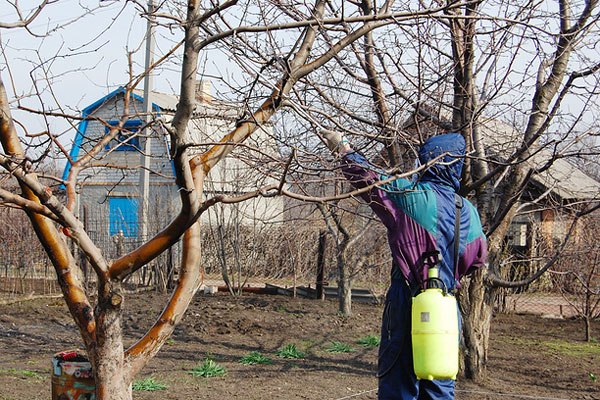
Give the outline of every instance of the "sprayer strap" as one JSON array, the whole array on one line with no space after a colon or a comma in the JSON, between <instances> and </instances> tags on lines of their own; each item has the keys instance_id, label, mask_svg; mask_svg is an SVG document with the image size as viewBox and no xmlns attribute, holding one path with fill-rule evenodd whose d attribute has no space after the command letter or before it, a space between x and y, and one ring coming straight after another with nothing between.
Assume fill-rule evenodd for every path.
<instances>
[{"instance_id":1,"label":"sprayer strap","mask_svg":"<svg viewBox=\"0 0 600 400\"><path fill-rule=\"evenodd\" d=\"M454 240L454 278L457 283L458 281L458 272L459 258L460 236L460 224L461 210L463 206L463 198L459 194L455 193L455 203L456 209L455 213Z\"/></svg>"}]
</instances>

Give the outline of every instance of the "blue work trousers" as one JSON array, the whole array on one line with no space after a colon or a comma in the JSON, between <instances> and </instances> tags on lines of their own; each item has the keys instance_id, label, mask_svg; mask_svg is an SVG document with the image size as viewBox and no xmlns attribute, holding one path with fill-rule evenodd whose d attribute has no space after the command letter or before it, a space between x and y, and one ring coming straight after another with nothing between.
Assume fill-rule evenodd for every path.
<instances>
[{"instance_id":1,"label":"blue work trousers","mask_svg":"<svg viewBox=\"0 0 600 400\"><path fill-rule=\"evenodd\" d=\"M410 289L403 279L393 279L387 294L385 308L382 322L381 341L379 350L378 371L379 385L378 400L454 400L454 380L418 380L414 372L413 365L411 337L411 293Z\"/></svg>"}]
</instances>

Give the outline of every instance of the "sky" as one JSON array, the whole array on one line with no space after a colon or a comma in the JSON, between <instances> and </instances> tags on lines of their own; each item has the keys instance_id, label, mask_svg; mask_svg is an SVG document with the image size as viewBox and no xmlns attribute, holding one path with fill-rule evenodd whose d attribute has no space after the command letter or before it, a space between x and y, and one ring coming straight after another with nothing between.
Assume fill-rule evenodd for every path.
<instances>
[{"instance_id":1,"label":"sky","mask_svg":"<svg viewBox=\"0 0 600 400\"><path fill-rule=\"evenodd\" d=\"M123 0L104 1L96 0L61 0L47 6L30 26L31 34L22 28L0 30L0 74L7 88L14 110L19 105L39 110L43 109L78 116L82 110L129 80L127 53L132 52L133 67L135 74L144 70L146 21L142 18L132 2ZM15 110L12 116L32 134L49 129L55 134L61 134L61 142L67 146L74 136L74 129L62 118L47 118ZM168 93L178 92L179 83L178 65L170 64L165 66L153 80L155 90ZM200 69L206 69L208 75L217 77L235 74L236 67L214 52L200 61ZM157 53L162 53L183 36L177 28L171 31L162 28L157 35ZM0 24L17 21L16 13L11 4L16 0L0 0ZM25 15L31 12L42 0L23 0L19 2ZM587 113L583 120L595 120L596 113ZM574 110L581 110L581 104L570 99ZM22 134L24 129L18 127Z\"/></svg>"},{"instance_id":2,"label":"sky","mask_svg":"<svg viewBox=\"0 0 600 400\"><path fill-rule=\"evenodd\" d=\"M134 74L144 71L146 23L132 3L124 1L62 0L47 6L30 26L31 34L22 28L0 29L1 56L0 61L0 73L7 89L19 132L24 134L19 122L32 134L48 129L55 134L61 134L61 141L67 146L74 136L74 129L62 118L46 118L14 109L19 105L39 110L43 109L70 114L79 115L80 111L128 81L128 52L131 56ZM154 90L171 93L178 90L179 78L175 65L167 66L153 79ZM162 28L156 36L156 50L159 54L181 38L182 32L176 29L170 32ZM15 0L0 0L0 23L8 23L17 21L17 14L10 5ZM41 0L30 0L20 3L24 15L30 13ZM205 63L206 68L211 69L211 65ZM215 65L213 73L217 74Z\"/></svg>"},{"instance_id":3,"label":"sky","mask_svg":"<svg viewBox=\"0 0 600 400\"><path fill-rule=\"evenodd\" d=\"M38 109L42 107L41 100L34 95L41 92L45 107L55 109L58 102L70 112L85 107L104 95L109 88L126 79L126 61L123 49L137 45L143 37L145 29L143 22L132 24L135 15L133 7L124 7L117 2L103 2L100 8L97 1L86 1L68 0L47 6L30 27L32 32L40 36L34 37L22 28L2 30L0 39L3 46L3 56L0 66L0 71L10 96L21 99L21 104ZM42 117L26 117L23 113L15 112L15 119L25 118L28 128L34 131L46 128ZM3 4L0 14L0 22L15 22L15 13ZM115 29L102 33L112 22ZM45 81L46 76L51 81L52 93ZM50 121L51 128L60 122ZM82 7L90 7L90 12ZM25 7L31 6L32 0ZM32 11L26 8L25 13Z\"/></svg>"}]
</instances>

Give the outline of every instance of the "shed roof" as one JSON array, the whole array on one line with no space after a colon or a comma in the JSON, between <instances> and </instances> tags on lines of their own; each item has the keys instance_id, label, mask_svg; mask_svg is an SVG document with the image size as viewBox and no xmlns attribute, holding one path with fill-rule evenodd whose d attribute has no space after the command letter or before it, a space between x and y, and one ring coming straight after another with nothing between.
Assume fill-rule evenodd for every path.
<instances>
[{"instance_id":1,"label":"shed roof","mask_svg":"<svg viewBox=\"0 0 600 400\"><path fill-rule=\"evenodd\" d=\"M212 99L209 101L197 101L193 113L193 118L200 118L204 117L226 119L234 119L239 117L240 108L239 104ZM175 112L179 101L179 96L172 94L168 94L155 91L152 91L151 98L154 108L159 110L163 114L171 114ZM144 94L143 90L134 89L132 94L143 102Z\"/></svg>"},{"instance_id":2,"label":"shed roof","mask_svg":"<svg viewBox=\"0 0 600 400\"><path fill-rule=\"evenodd\" d=\"M545 146L537 146L530 158L525 161L526 167L535 170L540 169L531 177L534 181L565 200L585 200L600 199L600 182L590 176L561 156L560 151L556 150L552 144ZM522 132L511 126L495 119L483 120L480 126L481 139L489 156L493 155L502 157L506 157L514 152L522 140ZM552 164L546 168L546 164Z\"/></svg>"}]
</instances>

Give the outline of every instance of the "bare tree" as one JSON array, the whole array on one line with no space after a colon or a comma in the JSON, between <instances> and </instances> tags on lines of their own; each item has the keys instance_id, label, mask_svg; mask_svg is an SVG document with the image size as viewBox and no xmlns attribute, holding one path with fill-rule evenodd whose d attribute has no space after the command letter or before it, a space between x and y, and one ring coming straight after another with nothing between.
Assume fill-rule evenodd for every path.
<instances>
[{"instance_id":1,"label":"bare tree","mask_svg":"<svg viewBox=\"0 0 600 400\"><path fill-rule=\"evenodd\" d=\"M169 2L154 10L146 10L143 4L139 5L144 15L171 29L181 29L182 39L157 59L152 68L164 62L179 48L183 49L180 71L179 101L172 121L163 125L170 137L171 152L181 205L178 215L161 231L134 250L114 260L108 260L90 237L75 214L78 176L84 170L94 165L107 144L124 132L129 115L124 114L116 124L106 124L107 134L94 144L86 154L76 160L69 159L71 167L64 182L67 198L64 204L35 173L36 163L27 157L11 115L11 104L5 89L4 80L0 80L0 141L4 150L0 157L0 164L20 186L20 191L4 198L26 212L55 269L66 303L78 327L94 371L97 399L131 399L131 383L136 375L160 349L181 319L201 281L201 232L200 215L217 203L233 203L257 196L271 196L284 192L281 183L235 197L219 195L203 200L204 183L209 172L241 143L272 118L287 101L294 86L302 79L335 57L342 50L370 31L393 22L393 15L386 14L381 17L357 18L352 22L355 28L325 45L315 46L320 26L337 24L344 19L334 14L326 19L327 2L318 0L312 5L293 5L274 2L276 14L269 14L267 5L229 1L205 7L196 0L190 0L185 3ZM248 68L253 65L253 56L261 53L256 44L275 40L272 33L285 30L292 36L293 45L283 52L270 55L273 79L262 93L254 93L252 83L245 93L247 108L234 129L196 155L192 155L185 134L194 110L196 82L199 69L199 54L210 46L216 44L246 53ZM123 281L176 243L182 237L182 251L178 282L166 307L150 330L128 349L124 348L121 326L121 311L124 302ZM80 265L70 249L69 242L73 242L85 255L97 278L97 295L91 298L82 281ZM124 109L128 111L130 94L148 71L143 71L125 85ZM2 24L2 28L27 27L37 13L14 24ZM46 146L68 153L55 141L50 139ZM237 19L234 15L257 16L261 18ZM40 2L40 11L50 2ZM246 72L252 75L257 72L249 68ZM53 134L47 131L46 136L53 139ZM392 3L384 3L383 11ZM42 110L43 115L53 114Z\"/></svg>"},{"instance_id":2,"label":"bare tree","mask_svg":"<svg viewBox=\"0 0 600 400\"><path fill-rule=\"evenodd\" d=\"M586 2L583 8L569 2L562 2L560 6L558 19L550 54L538 53L539 65L535 75L535 84L530 91L523 91L523 97L531 99L530 107L522 107L524 125L516 138L516 145L509 157L503 159L510 164L498 165L484 158L491 155L481 147L484 142L481 136L485 122L476 118L486 104L481 104L481 95L476 92L474 43L477 38L473 19L450 20L455 70L453 126L461 130L466 137L473 139L475 155L471 162L471 184L465 186L478 194L478 207L484 217L490 244L490 269L479 272L469 283L467 301L463 303L468 311L465 320L465 340L467 344L465 363L467 376L478 377L482 375L487 357L487 345L494 287L504 284L498 278L501 261L498 257L502 251L502 243L515 216L524 192L534 175L555 162L557 157L552 154L533 168L527 163L539 150L543 137L551 133L553 118L558 114L566 95L573 90L574 82L594 73L599 68L597 62L578 64L576 58L585 52L589 32L593 32L595 2ZM538 16L534 9L530 9L516 31L526 33L535 23ZM460 12L467 18L480 11L476 4L464 7ZM559 132L572 127L561 126L556 128ZM531 276L531 281L541 274L537 272ZM510 24L503 24L511 31ZM517 61L518 53L512 59ZM573 124L577 122L576 114ZM522 40L526 37L518 35Z\"/></svg>"},{"instance_id":3,"label":"bare tree","mask_svg":"<svg viewBox=\"0 0 600 400\"><path fill-rule=\"evenodd\" d=\"M371 218L362 216L356 211L344 212L333 205L319 203L317 206L325 221L329 232L333 238L334 251L337 270L338 296L338 310L341 315L346 316L352 315L352 288L354 278L362 272L367 264L373 259L374 254L387 253L381 248L384 243L375 239L373 226L375 221Z\"/></svg>"},{"instance_id":4,"label":"bare tree","mask_svg":"<svg viewBox=\"0 0 600 400\"><path fill-rule=\"evenodd\" d=\"M311 186L338 178L335 160L318 150L322 142L314 132L318 127L343 131L355 147L393 174L410 171L416 145L438 131L454 130L462 133L470 147L462 189L477 205L489 234L490 266L463 284L464 328L467 347L465 369L468 377L478 378L484 371L495 287L521 285L538 277L555 261L554 252L532 276L515 283L501 280L502 254L510 224L526 204L538 204L550 196L552 183L532 196L524 196L533 179L545 175L557 161L574 154L556 145L589 133L590 116L595 112L598 64L593 51L597 38L597 2L559 3L557 12L548 12L542 4L467 2L434 2L431 6L369 1L333 3L317 0L311 5L277 1L251 2L228 1L206 5L193 1L164 3L151 13L142 2L136 2L143 15L165 29L182 32L182 36L158 57L152 68L170 63L180 70L179 102L172 120L161 127L169 134L181 205L178 215L164 229L138 248L110 262L90 238L74 214L79 173L95 165L106 144L121 134L130 115L123 115L83 158L69 160L72 169L64 182L68 200L63 204L34 173L37 163L23 149L11 116L11 103L0 81L0 138L4 151L0 163L20 185L21 193L10 192L4 199L26 211L56 270L66 302L78 326L95 371L99 398L131 398L129 386L135 375L162 346L182 316L200 281L200 216L217 203L229 204L255 196L283 195L310 202L336 201L353 194L315 193ZM123 280L167 250L183 236L179 282L167 307L151 330L129 349L124 350L120 322ZM205 54L216 47L241 68L235 80L222 78L221 85L243 101L235 128L213 142L204 143L196 154L185 134L194 110L196 82ZM285 157L254 164L256 173L273 177L277 182L236 197L221 195L203 199L208 172L236 149L242 150L238 156L252 164L251 154L259 154L261 149L244 145L254 132L270 120L277 122L276 139ZM74 242L87 258L98 279L98 301L93 303L79 277L80 266L66 243ZM50 129L39 148L68 154ZM577 218L595 208L565 198L560 207L572 209ZM2 29L26 29L38 12L14 23L0 23ZM147 72L132 73L125 87L125 100ZM79 120L62 109L54 112L30 110L46 116L65 117L73 123ZM575 112L569 110L567 102L576 102ZM174 56L180 48L184 52L181 60ZM40 1L40 11L52 2Z\"/></svg>"},{"instance_id":5,"label":"bare tree","mask_svg":"<svg viewBox=\"0 0 600 400\"><path fill-rule=\"evenodd\" d=\"M593 335L591 322L600 317L600 283L599 278L600 250L595 240L598 229L597 218L586 218L585 223L580 225L579 229L583 232L576 240L569 244L557 263L556 267L552 272L552 280L557 288L575 311L576 315L584 321L585 340L589 342L593 339Z\"/></svg>"},{"instance_id":6,"label":"bare tree","mask_svg":"<svg viewBox=\"0 0 600 400\"><path fill-rule=\"evenodd\" d=\"M533 4L517 5L507 2L492 4L485 2L441 2L438 8L412 10L408 22L397 16L394 28L372 31L340 53L318 71L302 80L289 101L297 112L283 115L289 128L295 125L289 121L296 117L296 133L323 128L343 132L356 148L393 175L411 170L416 147L429 136L449 130L459 132L465 137L469 151L462 181L462 193L471 198L479 210L489 239L490 256L489 265L464 282L460 297L464 311L465 373L467 377L476 379L484 375L487 358L489 331L496 288L527 285L540 277L553 263L571 235L565 235L557 245L546 249L530 273L520 273L518 282L509 282L501 278L508 262L504 255L512 221L545 208L572 214L575 220L595 209L600 193L589 192L582 197L559 192L560 186L575 178L565 160L585 153L575 150L572 144L593 133L589 127L595 123L599 62L593 49L598 37L597 2L574 3L566 1L550 12ZM331 41L351 27L343 22L334 27L322 26L324 41ZM360 2L362 16L378 15L373 2ZM320 161L327 171L335 172L335 163L326 158ZM584 149L587 156L597 156L597 146ZM296 141L294 147L311 152L307 146ZM556 168L562 172L563 177L553 178ZM311 160L307 158L303 165L309 166Z\"/></svg>"}]
</instances>

